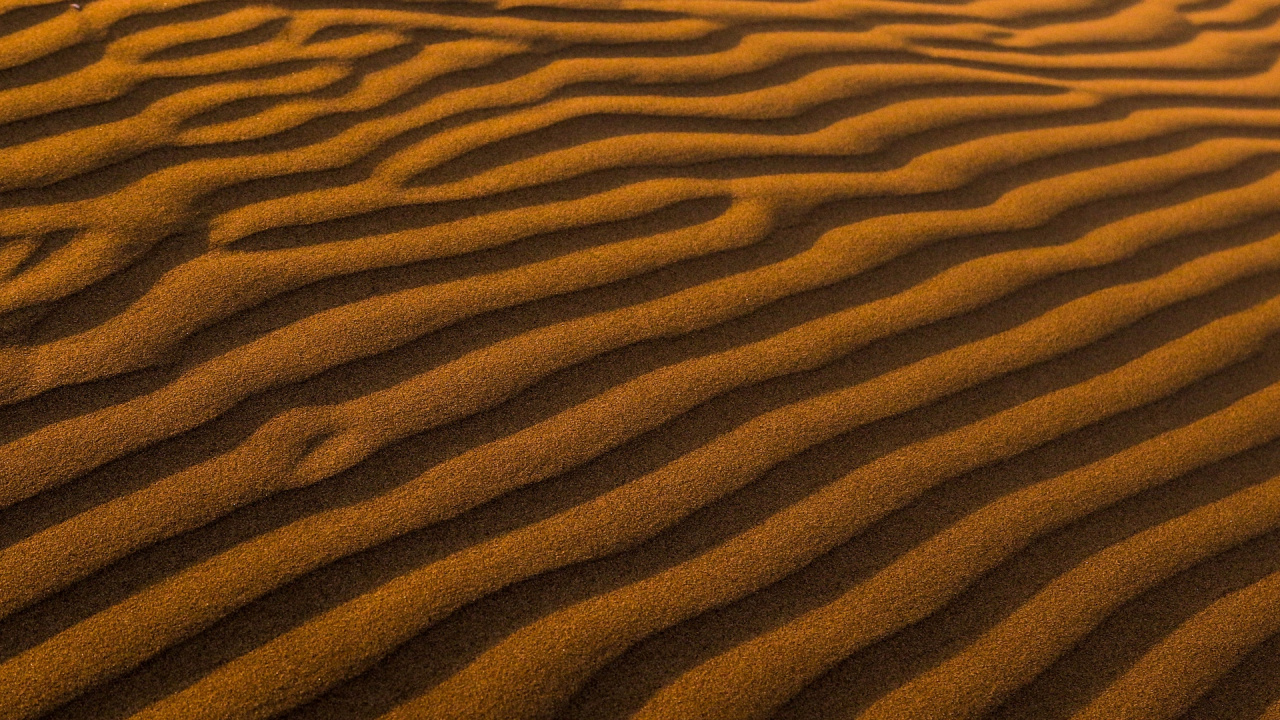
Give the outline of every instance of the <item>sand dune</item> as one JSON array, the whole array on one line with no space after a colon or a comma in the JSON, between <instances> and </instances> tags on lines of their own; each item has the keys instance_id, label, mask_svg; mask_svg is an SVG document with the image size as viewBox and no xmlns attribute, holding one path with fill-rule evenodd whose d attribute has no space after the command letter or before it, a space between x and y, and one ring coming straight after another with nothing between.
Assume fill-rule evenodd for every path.
<instances>
[{"instance_id":1,"label":"sand dune","mask_svg":"<svg viewBox=\"0 0 1280 720\"><path fill-rule=\"evenodd\" d=\"M486 718L1245 719L1280 714L1280 0L262 0L0 0L0 719Z\"/></svg>"}]
</instances>

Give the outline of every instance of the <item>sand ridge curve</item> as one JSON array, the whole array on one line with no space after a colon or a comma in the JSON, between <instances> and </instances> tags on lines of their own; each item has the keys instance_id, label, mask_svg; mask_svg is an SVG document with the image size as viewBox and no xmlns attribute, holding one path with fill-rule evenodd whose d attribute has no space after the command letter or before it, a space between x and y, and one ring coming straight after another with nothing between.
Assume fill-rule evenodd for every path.
<instances>
[{"instance_id":1,"label":"sand ridge curve","mask_svg":"<svg viewBox=\"0 0 1280 720\"><path fill-rule=\"evenodd\" d=\"M0 0L0 718L807 718L1280 718L1280 146L1280 2L1272 0L785 0L88 0Z\"/></svg>"}]
</instances>

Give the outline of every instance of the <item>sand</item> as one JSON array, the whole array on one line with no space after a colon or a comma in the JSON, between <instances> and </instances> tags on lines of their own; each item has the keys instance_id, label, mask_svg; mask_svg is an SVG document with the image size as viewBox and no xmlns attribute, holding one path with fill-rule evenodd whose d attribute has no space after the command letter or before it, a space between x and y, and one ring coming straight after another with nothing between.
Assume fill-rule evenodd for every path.
<instances>
[{"instance_id":1,"label":"sand","mask_svg":"<svg viewBox=\"0 0 1280 720\"><path fill-rule=\"evenodd\" d=\"M84 0L0 0L0 720L507 719L1203 720L1280 718L1280 0Z\"/></svg>"}]
</instances>

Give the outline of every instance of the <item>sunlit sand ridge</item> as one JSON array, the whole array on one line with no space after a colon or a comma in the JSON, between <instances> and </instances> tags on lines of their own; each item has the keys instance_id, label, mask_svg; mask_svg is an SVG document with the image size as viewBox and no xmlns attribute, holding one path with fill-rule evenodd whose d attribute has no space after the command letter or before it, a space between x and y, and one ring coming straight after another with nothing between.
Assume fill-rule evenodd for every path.
<instances>
[{"instance_id":1,"label":"sunlit sand ridge","mask_svg":"<svg viewBox=\"0 0 1280 720\"><path fill-rule=\"evenodd\" d=\"M0 719L833 718L874 720L1280 718L1280 0L865 0L516 0L512 2L381 0L0 0Z\"/></svg>"}]
</instances>

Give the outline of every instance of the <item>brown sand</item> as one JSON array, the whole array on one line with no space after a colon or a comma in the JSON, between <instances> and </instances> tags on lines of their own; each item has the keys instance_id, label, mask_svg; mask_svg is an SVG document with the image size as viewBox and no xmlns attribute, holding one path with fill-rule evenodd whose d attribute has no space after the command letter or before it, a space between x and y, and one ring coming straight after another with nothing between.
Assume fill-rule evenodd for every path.
<instances>
[{"instance_id":1,"label":"brown sand","mask_svg":"<svg viewBox=\"0 0 1280 720\"><path fill-rule=\"evenodd\" d=\"M1280 0L85 0L0 0L0 719L527 718L1198 719L1280 719Z\"/></svg>"}]
</instances>

